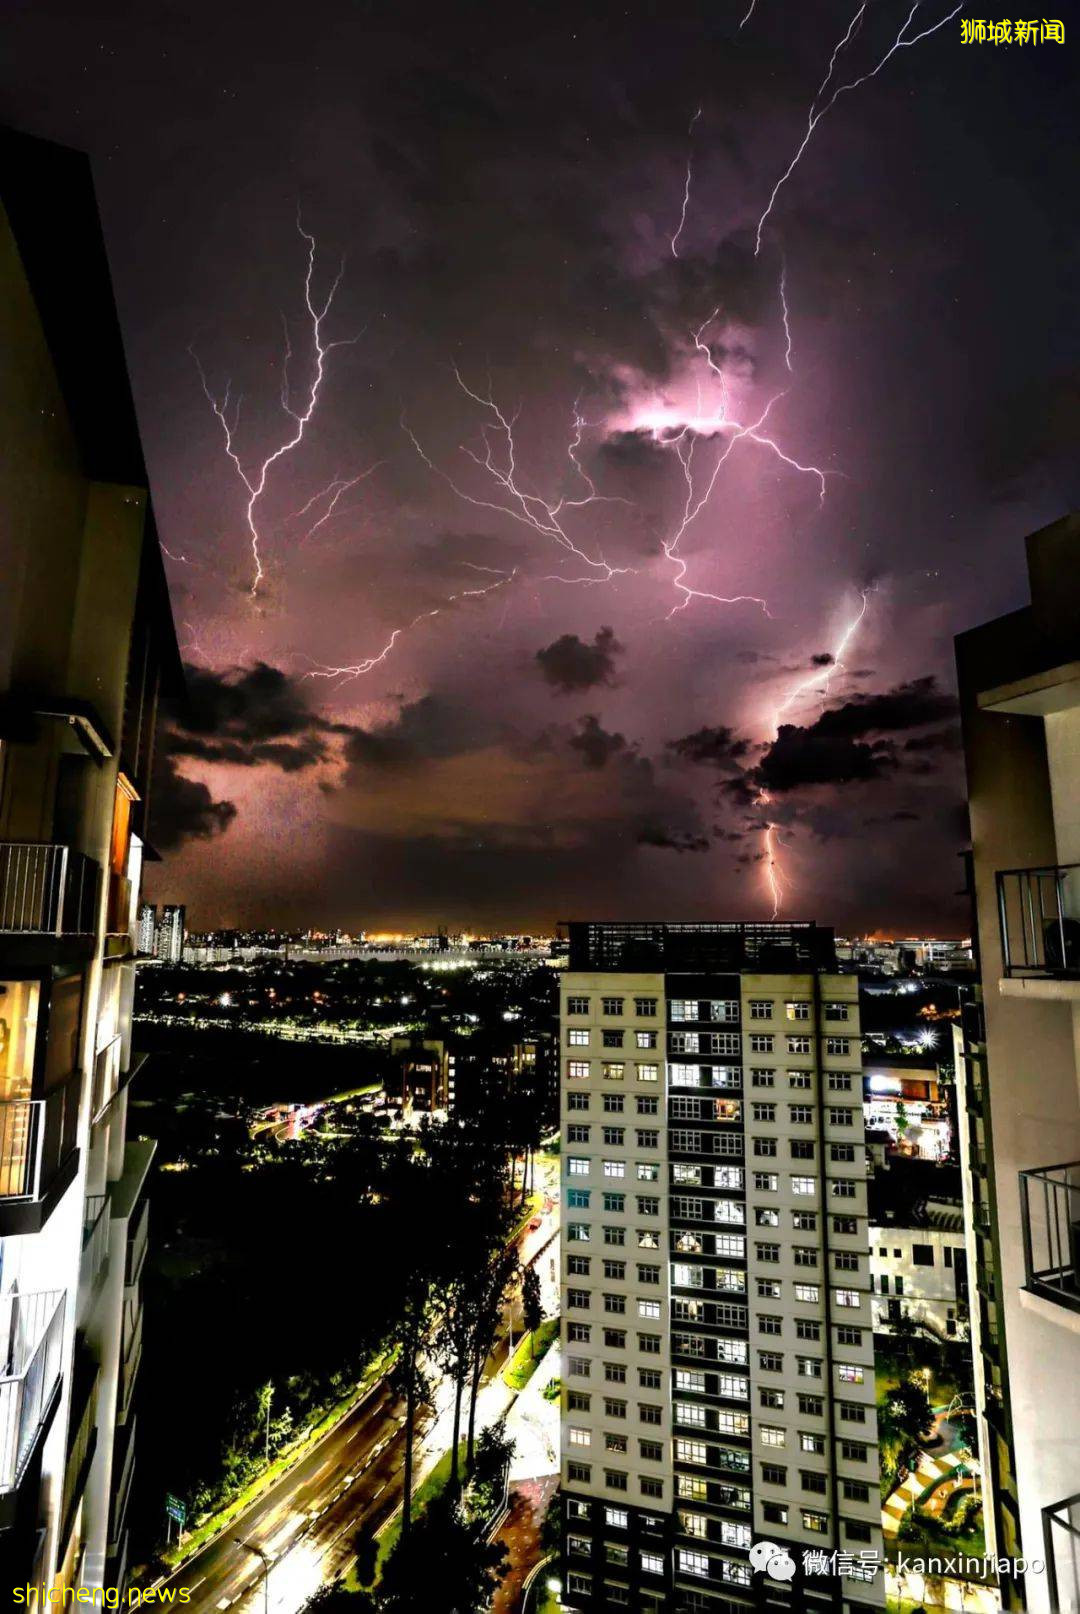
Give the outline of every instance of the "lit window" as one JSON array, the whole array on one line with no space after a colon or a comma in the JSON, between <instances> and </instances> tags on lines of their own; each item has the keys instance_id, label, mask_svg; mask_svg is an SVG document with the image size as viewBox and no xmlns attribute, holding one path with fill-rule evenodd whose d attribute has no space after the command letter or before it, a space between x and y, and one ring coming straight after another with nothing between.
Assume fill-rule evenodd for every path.
<instances>
[{"instance_id":1,"label":"lit window","mask_svg":"<svg viewBox=\"0 0 1080 1614\"><path fill-rule=\"evenodd\" d=\"M570 1046L584 1047L589 1045L590 1035L588 1028L570 1028L568 1031L568 1042Z\"/></svg>"}]
</instances>

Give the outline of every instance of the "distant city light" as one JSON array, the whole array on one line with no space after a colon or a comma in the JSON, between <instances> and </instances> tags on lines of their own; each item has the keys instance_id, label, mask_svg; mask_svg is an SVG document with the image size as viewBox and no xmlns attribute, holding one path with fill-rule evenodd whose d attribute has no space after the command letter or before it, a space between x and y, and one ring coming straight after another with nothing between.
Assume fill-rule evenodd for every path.
<instances>
[{"instance_id":1,"label":"distant city light","mask_svg":"<svg viewBox=\"0 0 1080 1614\"><path fill-rule=\"evenodd\" d=\"M221 994L218 1000L219 1005L223 1007L230 1007L232 1004L232 995L228 992L226 992Z\"/></svg>"}]
</instances>

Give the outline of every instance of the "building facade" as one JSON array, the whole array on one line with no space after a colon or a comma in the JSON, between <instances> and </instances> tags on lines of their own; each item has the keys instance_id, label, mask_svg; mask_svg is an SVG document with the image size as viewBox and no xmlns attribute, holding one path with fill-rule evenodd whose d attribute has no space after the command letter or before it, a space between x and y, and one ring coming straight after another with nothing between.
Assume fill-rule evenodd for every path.
<instances>
[{"instance_id":1,"label":"building facade","mask_svg":"<svg viewBox=\"0 0 1080 1614\"><path fill-rule=\"evenodd\" d=\"M122 1586L126 1574L127 1508L133 1484L137 1378L142 1345L141 1279L147 1239L146 1181L154 1147L127 1136L136 919L146 832L156 704L163 677L178 684L179 664L88 166L81 155L4 134L0 175L0 264L4 293L0 407L5 448L0 474L0 1344L0 1577L5 1585Z\"/></svg>"},{"instance_id":2,"label":"building facade","mask_svg":"<svg viewBox=\"0 0 1080 1614\"><path fill-rule=\"evenodd\" d=\"M560 1071L564 1178L562 1259L564 1602L576 1609L690 1610L713 1614L756 1607L853 1609L884 1604L857 980L835 973L832 933L810 924L574 924L561 992Z\"/></svg>"},{"instance_id":3,"label":"building facade","mask_svg":"<svg viewBox=\"0 0 1080 1614\"><path fill-rule=\"evenodd\" d=\"M185 926L185 909L183 905L166 905L162 909L161 918L156 931L154 951L159 961L167 965L176 965L182 961L184 948Z\"/></svg>"},{"instance_id":4,"label":"building facade","mask_svg":"<svg viewBox=\"0 0 1080 1614\"><path fill-rule=\"evenodd\" d=\"M980 1389L1001 1554L1046 1560L1047 1568L1004 1586L1005 1601L1035 1609L1080 1609L1080 1054L1080 515L1073 514L1026 540L1031 605L958 637L956 648L969 802L980 990L966 1006L958 1047L967 1217L973 1249L973 1329L977 1329L984 1368Z\"/></svg>"},{"instance_id":5,"label":"building facade","mask_svg":"<svg viewBox=\"0 0 1080 1614\"><path fill-rule=\"evenodd\" d=\"M967 1292L965 1239L962 1214L941 1209L933 1223L928 1219L919 1227L890 1224L870 1225L873 1328L878 1333L891 1333L902 1316L941 1339L965 1338L967 1330Z\"/></svg>"}]
</instances>

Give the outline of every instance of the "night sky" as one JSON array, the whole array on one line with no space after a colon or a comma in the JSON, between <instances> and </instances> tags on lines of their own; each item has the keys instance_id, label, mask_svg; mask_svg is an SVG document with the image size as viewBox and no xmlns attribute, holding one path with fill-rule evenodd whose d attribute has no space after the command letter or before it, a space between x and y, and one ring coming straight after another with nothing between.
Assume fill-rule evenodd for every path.
<instances>
[{"instance_id":1,"label":"night sky","mask_svg":"<svg viewBox=\"0 0 1080 1614\"><path fill-rule=\"evenodd\" d=\"M952 685L952 634L1026 601L1022 539L1080 497L1074 18L1063 45L962 45L959 15L854 88L897 40L910 4L760 0L686 5L137 4L15 0L6 12L5 121L91 151L191 698L163 736L151 897L187 902L190 922L530 928L574 915L763 918L780 913L860 929L962 931L963 795ZM834 49L848 29L807 147L757 234L772 191L798 149ZM254 508L259 566L247 520L249 490L227 455L223 421L251 489L277 448ZM907 38L948 16L949 0L924 0Z\"/></svg>"}]
</instances>

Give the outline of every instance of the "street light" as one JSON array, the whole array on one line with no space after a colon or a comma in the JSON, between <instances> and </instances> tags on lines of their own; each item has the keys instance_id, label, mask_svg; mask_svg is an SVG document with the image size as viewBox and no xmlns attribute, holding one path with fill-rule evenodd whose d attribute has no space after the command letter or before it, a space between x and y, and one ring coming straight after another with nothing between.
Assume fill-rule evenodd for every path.
<instances>
[{"instance_id":1,"label":"street light","mask_svg":"<svg viewBox=\"0 0 1080 1614\"><path fill-rule=\"evenodd\" d=\"M268 1614L269 1607L268 1588L271 1560L265 1551L257 1545L239 1538L233 1538L234 1543L261 1559L264 1569L263 1581L264 1585L264 1612Z\"/></svg>"}]
</instances>

